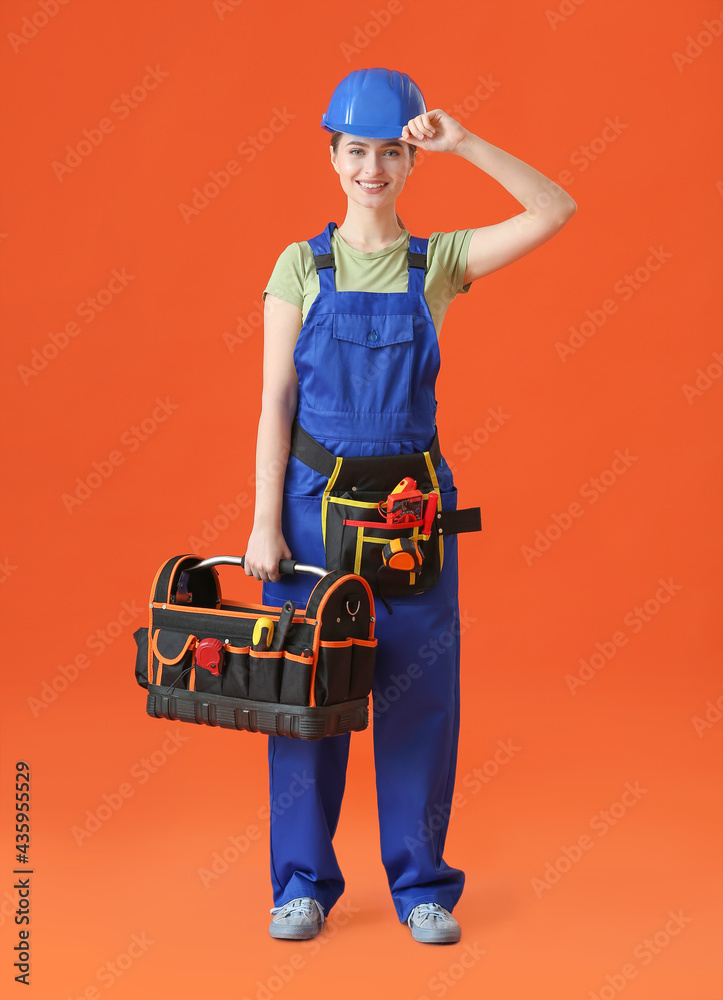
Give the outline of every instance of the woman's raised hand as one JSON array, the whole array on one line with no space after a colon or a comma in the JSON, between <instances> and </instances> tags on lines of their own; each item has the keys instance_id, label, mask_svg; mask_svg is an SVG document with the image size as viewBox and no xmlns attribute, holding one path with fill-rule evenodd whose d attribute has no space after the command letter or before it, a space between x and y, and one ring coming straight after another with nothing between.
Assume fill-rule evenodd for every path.
<instances>
[{"instance_id":1,"label":"woman's raised hand","mask_svg":"<svg viewBox=\"0 0 723 1000\"><path fill-rule=\"evenodd\" d=\"M463 139L470 133L454 119L441 109L435 109L423 113L410 120L404 127L400 140L409 142L421 149L437 152L454 152Z\"/></svg>"},{"instance_id":2,"label":"woman's raised hand","mask_svg":"<svg viewBox=\"0 0 723 1000\"><path fill-rule=\"evenodd\" d=\"M280 578L278 567L281 559L292 559L292 554L287 545L280 529L274 529L267 527L254 525L248 540L244 562L244 568L247 575L251 575L257 580L265 582L277 582Z\"/></svg>"}]
</instances>

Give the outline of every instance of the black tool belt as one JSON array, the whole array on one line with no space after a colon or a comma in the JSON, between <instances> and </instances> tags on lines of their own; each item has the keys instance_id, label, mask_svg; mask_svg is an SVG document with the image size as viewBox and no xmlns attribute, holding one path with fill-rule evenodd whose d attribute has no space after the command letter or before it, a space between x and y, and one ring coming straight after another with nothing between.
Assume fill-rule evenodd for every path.
<instances>
[{"instance_id":1,"label":"black tool belt","mask_svg":"<svg viewBox=\"0 0 723 1000\"><path fill-rule=\"evenodd\" d=\"M444 535L481 530L480 508L445 509L435 470L441 458L437 431L427 451L385 456L336 456L305 431L295 419L291 430L290 454L328 479L323 496L321 516L327 570L341 569L364 577L380 598L422 593L438 583L444 557ZM425 512L430 495L436 494L436 507L430 525L419 523L389 524L379 510L404 477L412 477L422 495L422 506ZM390 554L386 543L400 544L397 539L410 539L421 557L421 567L411 570L386 565L383 553ZM447 502L456 502L456 490L453 497L446 495Z\"/></svg>"}]
</instances>

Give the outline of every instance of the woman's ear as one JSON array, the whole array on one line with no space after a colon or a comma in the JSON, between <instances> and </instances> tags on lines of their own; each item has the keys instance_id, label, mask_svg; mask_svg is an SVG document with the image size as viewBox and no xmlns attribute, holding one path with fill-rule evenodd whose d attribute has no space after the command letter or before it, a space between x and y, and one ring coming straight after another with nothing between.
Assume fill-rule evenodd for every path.
<instances>
[{"instance_id":1,"label":"woman's ear","mask_svg":"<svg viewBox=\"0 0 723 1000\"><path fill-rule=\"evenodd\" d=\"M336 160L336 156L333 145L329 145L330 153L330 157L332 165L338 174L339 170Z\"/></svg>"}]
</instances>

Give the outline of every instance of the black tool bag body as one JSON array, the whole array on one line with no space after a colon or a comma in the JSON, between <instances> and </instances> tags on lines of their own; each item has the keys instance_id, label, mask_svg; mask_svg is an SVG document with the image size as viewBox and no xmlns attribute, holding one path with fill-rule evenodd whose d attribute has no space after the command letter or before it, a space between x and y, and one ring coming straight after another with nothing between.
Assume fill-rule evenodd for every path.
<instances>
[{"instance_id":1,"label":"black tool bag body","mask_svg":"<svg viewBox=\"0 0 723 1000\"><path fill-rule=\"evenodd\" d=\"M133 633L137 644L136 681L148 691L146 710L153 717L303 739L313 739L366 729L377 641L374 635L374 602L369 584L361 577L340 570L321 576L304 608L295 610L280 649L253 650L253 629L260 617L268 618L278 627L282 608L236 602L222 597L218 572L213 566L189 572L202 557L189 554L170 558L158 571L151 590L148 625ZM196 654L210 643L215 652L213 664Z\"/></svg>"}]
</instances>

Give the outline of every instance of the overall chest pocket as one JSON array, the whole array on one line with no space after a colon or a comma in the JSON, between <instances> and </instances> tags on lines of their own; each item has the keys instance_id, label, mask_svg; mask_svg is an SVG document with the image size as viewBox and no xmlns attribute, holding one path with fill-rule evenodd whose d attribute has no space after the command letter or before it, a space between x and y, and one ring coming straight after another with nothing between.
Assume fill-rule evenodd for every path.
<instances>
[{"instance_id":1,"label":"overall chest pocket","mask_svg":"<svg viewBox=\"0 0 723 1000\"><path fill-rule=\"evenodd\" d=\"M367 314L333 313L325 323L317 328L315 342L315 405L317 409L332 412L365 412L377 414L409 413L411 397L412 352L414 347L414 316L409 314L375 316Z\"/></svg>"}]
</instances>

